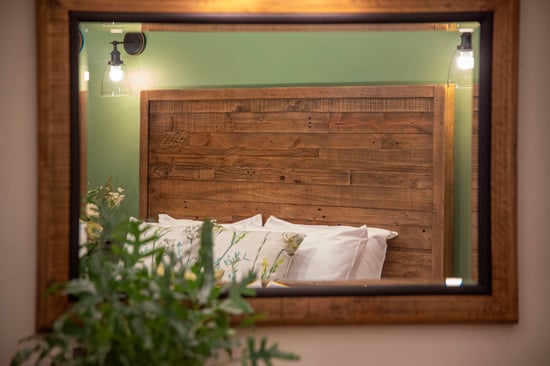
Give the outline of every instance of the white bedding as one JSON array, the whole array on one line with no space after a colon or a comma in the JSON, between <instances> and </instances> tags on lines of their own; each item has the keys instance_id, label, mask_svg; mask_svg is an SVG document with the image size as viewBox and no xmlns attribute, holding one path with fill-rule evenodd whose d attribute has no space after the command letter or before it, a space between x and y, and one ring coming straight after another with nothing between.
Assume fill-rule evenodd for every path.
<instances>
[{"instance_id":1,"label":"white bedding","mask_svg":"<svg viewBox=\"0 0 550 366\"><path fill-rule=\"evenodd\" d=\"M386 255L388 241L399 234L395 231L364 225L356 227L350 226L308 225L294 223L270 216L262 226L263 220L261 213L236 222L219 225L215 238L214 253L221 278L229 280L232 273L242 277L250 268L259 273L258 279L277 281L335 281L380 279ZM176 252L179 257L196 256L198 245L196 237L202 221L174 218L166 214L159 214L157 223L147 223L151 230L158 230L164 234L156 244ZM289 235L296 235L300 243L290 255L286 248ZM80 231L81 244L86 242L85 222L81 222ZM236 243L232 242L239 234L244 238Z\"/></svg>"}]
</instances>

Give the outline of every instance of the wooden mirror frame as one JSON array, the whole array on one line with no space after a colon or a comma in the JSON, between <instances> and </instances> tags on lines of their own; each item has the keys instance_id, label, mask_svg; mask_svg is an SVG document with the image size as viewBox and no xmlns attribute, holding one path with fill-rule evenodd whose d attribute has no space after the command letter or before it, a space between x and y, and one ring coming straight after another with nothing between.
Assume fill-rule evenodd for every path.
<instances>
[{"instance_id":1,"label":"wooden mirror frame","mask_svg":"<svg viewBox=\"0 0 550 366\"><path fill-rule=\"evenodd\" d=\"M516 173L518 30L519 0L460 0L436 1L414 0L317 0L299 2L287 0L225 1L174 0L158 3L145 0L37 0L38 61L39 169L37 316L36 327L38 331L50 328L56 318L70 304L66 297L59 295L46 298L45 293L52 284L65 281L69 278L69 241L71 208L78 209L79 202L71 202L70 188L71 162L71 143L78 143L78 136L72 136L71 120L78 111L71 110L71 81L69 45L77 43L69 37L70 12L116 12L182 14L306 15L357 14L436 14L441 17L450 13L489 12L493 14L493 32L491 92L490 231L490 293L468 294L453 293L437 294L409 293L405 295L385 294L362 296L321 296L265 297L251 299L257 311L270 314L264 324L344 324L377 323L506 322L515 322L518 318L516 245L517 241L517 193Z\"/></svg>"}]
</instances>

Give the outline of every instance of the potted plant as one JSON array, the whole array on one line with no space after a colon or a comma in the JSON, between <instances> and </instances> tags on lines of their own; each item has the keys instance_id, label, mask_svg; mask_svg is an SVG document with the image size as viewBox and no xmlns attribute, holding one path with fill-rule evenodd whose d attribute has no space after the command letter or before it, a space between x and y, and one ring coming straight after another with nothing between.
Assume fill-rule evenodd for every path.
<instances>
[{"instance_id":1,"label":"potted plant","mask_svg":"<svg viewBox=\"0 0 550 366\"><path fill-rule=\"evenodd\" d=\"M276 344L270 346L264 337L258 342L253 336L243 340L237 332L239 327L252 325L257 316L245 298L254 295L254 290L246 286L256 277L254 273L241 280L222 284L216 281L213 260L212 222L206 219L202 225L198 260L192 266L181 266L173 253L165 252L163 248L151 249L150 243L158 239L156 235L146 236L147 226L137 221L122 219L115 214L118 204L109 206L109 188L95 197L92 209L88 216L96 235L86 245L87 252L80 260L80 276L54 288L75 299L70 309L56 320L50 333L37 335L21 340L24 345L13 357L12 366L31 362L35 364L74 365L218 365L239 362L243 365L258 365L261 361L270 366L272 359L298 360L298 356L280 351ZM155 267L151 268L139 265L142 260L154 256ZM109 250L103 250L98 244L109 242Z\"/></svg>"}]
</instances>

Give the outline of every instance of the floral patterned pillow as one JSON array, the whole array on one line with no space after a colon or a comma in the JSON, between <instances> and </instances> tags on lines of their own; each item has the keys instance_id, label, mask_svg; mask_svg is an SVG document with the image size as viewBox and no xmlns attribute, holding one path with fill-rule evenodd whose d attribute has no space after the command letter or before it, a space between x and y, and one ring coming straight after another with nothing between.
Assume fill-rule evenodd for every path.
<instances>
[{"instance_id":1,"label":"floral patterned pillow","mask_svg":"<svg viewBox=\"0 0 550 366\"><path fill-rule=\"evenodd\" d=\"M303 241L305 234L286 232L256 231L243 231L231 229L220 225L214 225L213 234L214 245L213 252L217 280L228 282L234 279L239 280L246 276L251 269L257 274L257 278L263 281L283 279L287 272L295 252ZM147 222L148 228L143 237L150 237L156 232L161 238L141 249L148 250L163 247L168 251L175 253L182 266L190 266L197 260L200 243L200 231L203 224L176 226L167 226ZM151 257L144 259L143 264L150 269L154 268L153 263L154 259Z\"/></svg>"},{"instance_id":2,"label":"floral patterned pillow","mask_svg":"<svg viewBox=\"0 0 550 366\"><path fill-rule=\"evenodd\" d=\"M145 245L140 248L140 252L147 252L159 248L164 248L166 252L174 252L179 261L179 265L186 267L190 267L198 258L198 251L200 244L200 232L202 224L198 224L175 226L173 225L167 226L154 223L142 222L142 229L146 229L141 235L143 239L150 238L156 234L158 239ZM156 268L153 256L149 256L142 259L141 264L150 270Z\"/></svg>"},{"instance_id":3,"label":"floral patterned pillow","mask_svg":"<svg viewBox=\"0 0 550 366\"><path fill-rule=\"evenodd\" d=\"M287 272L295 252L304 239L305 235L296 233L263 231L240 231L228 229L217 225L214 228L214 265L220 279L225 282L234 279L238 280L246 276L252 269L262 281L277 280L283 279Z\"/></svg>"}]
</instances>

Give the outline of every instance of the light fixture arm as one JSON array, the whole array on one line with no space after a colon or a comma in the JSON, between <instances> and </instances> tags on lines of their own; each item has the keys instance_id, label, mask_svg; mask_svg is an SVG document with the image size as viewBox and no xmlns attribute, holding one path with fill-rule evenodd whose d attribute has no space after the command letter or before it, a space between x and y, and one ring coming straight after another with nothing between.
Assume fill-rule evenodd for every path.
<instances>
[{"instance_id":1,"label":"light fixture arm","mask_svg":"<svg viewBox=\"0 0 550 366\"><path fill-rule=\"evenodd\" d=\"M109 62L110 65L117 66L123 64L123 62L120 57L120 52L117 48L117 45L122 44L127 54L132 55L137 55L141 54L144 50L146 45L146 39L144 33L129 32L125 34L123 41L113 41L109 43L113 45L113 50L111 53L111 59Z\"/></svg>"}]
</instances>

